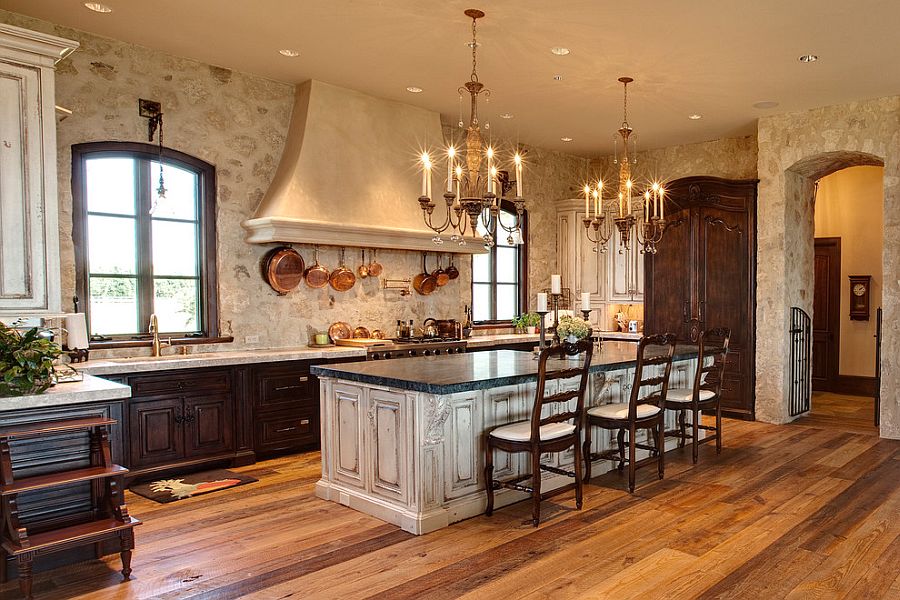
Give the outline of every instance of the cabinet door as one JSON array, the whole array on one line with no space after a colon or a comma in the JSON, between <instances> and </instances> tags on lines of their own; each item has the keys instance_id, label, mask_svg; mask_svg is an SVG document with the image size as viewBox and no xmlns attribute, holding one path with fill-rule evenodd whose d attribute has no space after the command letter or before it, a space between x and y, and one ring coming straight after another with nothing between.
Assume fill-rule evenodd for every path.
<instances>
[{"instance_id":1,"label":"cabinet door","mask_svg":"<svg viewBox=\"0 0 900 600\"><path fill-rule=\"evenodd\" d=\"M689 322L693 315L693 282L696 259L692 251L692 228L691 211L686 209L667 216L668 225L665 234L659 243L657 254L646 256L645 332L651 334L666 332L674 333L684 340L689 339Z\"/></svg>"},{"instance_id":2,"label":"cabinet door","mask_svg":"<svg viewBox=\"0 0 900 600\"><path fill-rule=\"evenodd\" d=\"M607 292L608 264L608 252L601 252L597 244L591 242L583 225L584 212L577 212L575 216L575 223L577 234L575 247L573 248L577 263L575 286L573 301L580 307L580 293L589 292L596 303L605 299Z\"/></svg>"},{"instance_id":3,"label":"cabinet door","mask_svg":"<svg viewBox=\"0 0 900 600\"><path fill-rule=\"evenodd\" d=\"M558 212L557 219L557 271L561 277L561 286L572 288L574 285L574 279L575 263L574 261L576 240L574 235L575 231L574 226L574 213L570 211Z\"/></svg>"},{"instance_id":4,"label":"cabinet door","mask_svg":"<svg viewBox=\"0 0 900 600\"><path fill-rule=\"evenodd\" d=\"M482 456L482 437L483 431L481 410L482 406L481 393L477 391L473 391L453 395L450 400L450 412L447 422L447 432L444 443L445 457L445 501L475 491L482 478L482 471L484 464ZM492 390L485 390L486 399Z\"/></svg>"},{"instance_id":5,"label":"cabinet door","mask_svg":"<svg viewBox=\"0 0 900 600\"><path fill-rule=\"evenodd\" d=\"M530 407L533 403L535 383L529 385L511 386L485 390L484 395L485 412L484 419L484 431L509 423L530 419ZM494 479L505 479L518 475L521 471L521 458L526 455L517 453L509 453L499 450L494 450ZM483 459L479 457L478 464L483 465Z\"/></svg>"},{"instance_id":6,"label":"cabinet door","mask_svg":"<svg viewBox=\"0 0 900 600\"><path fill-rule=\"evenodd\" d=\"M368 448L370 452L369 461L371 476L371 486L370 491L374 494L393 500L406 503L408 495L407 450L407 442L414 437L407 422L405 405L406 397L403 393L372 389L369 393L368 413L370 432Z\"/></svg>"},{"instance_id":7,"label":"cabinet door","mask_svg":"<svg viewBox=\"0 0 900 600\"><path fill-rule=\"evenodd\" d=\"M225 452L233 449L232 410L232 403L230 394L219 394L206 396L191 397L184 399L184 430L186 449L186 456L190 457Z\"/></svg>"},{"instance_id":8,"label":"cabinet door","mask_svg":"<svg viewBox=\"0 0 900 600\"><path fill-rule=\"evenodd\" d=\"M607 300L615 302L632 302L635 288L634 282L635 276L634 246L636 242L632 238L630 242L631 248L625 249L621 244L621 237L619 232L616 228L608 244L608 289Z\"/></svg>"},{"instance_id":9,"label":"cabinet door","mask_svg":"<svg viewBox=\"0 0 900 600\"><path fill-rule=\"evenodd\" d=\"M338 381L334 383L332 397L328 400L333 403L329 410L332 421L329 425L333 432L332 448L329 449L333 458L335 479L360 488L365 486L363 459L364 440L363 435L363 423L365 411L363 404L363 391L361 387Z\"/></svg>"},{"instance_id":10,"label":"cabinet door","mask_svg":"<svg viewBox=\"0 0 900 600\"><path fill-rule=\"evenodd\" d=\"M178 460L184 457L184 435L182 426L183 412L183 400L179 397L156 400L131 401L129 408L130 425L129 430L129 441L131 452L131 467L150 466Z\"/></svg>"},{"instance_id":11,"label":"cabinet door","mask_svg":"<svg viewBox=\"0 0 900 600\"><path fill-rule=\"evenodd\" d=\"M0 191L0 297L0 313L20 311L26 313L58 311L58 262L56 208L56 197L45 196L44 168L52 169L55 178L55 146L45 158L42 133L45 126L56 128L51 114L49 123L42 123L40 68L0 62Z\"/></svg>"}]
</instances>

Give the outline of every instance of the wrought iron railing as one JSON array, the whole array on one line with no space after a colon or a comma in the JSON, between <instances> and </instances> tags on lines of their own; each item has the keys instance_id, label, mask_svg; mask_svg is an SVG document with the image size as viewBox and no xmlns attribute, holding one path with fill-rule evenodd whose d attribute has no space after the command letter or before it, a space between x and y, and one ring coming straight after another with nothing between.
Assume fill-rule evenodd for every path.
<instances>
[{"instance_id":1,"label":"wrought iron railing","mask_svg":"<svg viewBox=\"0 0 900 600\"><path fill-rule=\"evenodd\" d=\"M811 358L812 337L811 332L811 319L808 313L798 307L791 307L790 345L790 416L795 416L810 410L811 387L811 373L812 369Z\"/></svg>"}]
</instances>

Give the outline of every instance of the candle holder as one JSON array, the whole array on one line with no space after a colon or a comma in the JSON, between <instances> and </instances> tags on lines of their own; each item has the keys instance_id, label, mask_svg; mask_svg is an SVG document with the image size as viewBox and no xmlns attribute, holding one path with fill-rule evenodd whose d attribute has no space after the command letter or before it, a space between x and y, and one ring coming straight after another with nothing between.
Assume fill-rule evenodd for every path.
<instances>
[{"instance_id":1,"label":"candle holder","mask_svg":"<svg viewBox=\"0 0 900 600\"><path fill-rule=\"evenodd\" d=\"M545 318L549 311L536 311L540 318L540 327L539 354L545 347L546 340L545 325Z\"/></svg>"},{"instance_id":2,"label":"candle holder","mask_svg":"<svg viewBox=\"0 0 900 600\"><path fill-rule=\"evenodd\" d=\"M561 293L551 293L550 296L553 308L554 316L554 334L553 339L554 345L559 345L560 339L558 331L559 321L559 306L562 295Z\"/></svg>"},{"instance_id":3,"label":"candle holder","mask_svg":"<svg viewBox=\"0 0 900 600\"><path fill-rule=\"evenodd\" d=\"M591 309L581 309L581 312L584 320L589 322L589 317L592 311Z\"/></svg>"}]
</instances>

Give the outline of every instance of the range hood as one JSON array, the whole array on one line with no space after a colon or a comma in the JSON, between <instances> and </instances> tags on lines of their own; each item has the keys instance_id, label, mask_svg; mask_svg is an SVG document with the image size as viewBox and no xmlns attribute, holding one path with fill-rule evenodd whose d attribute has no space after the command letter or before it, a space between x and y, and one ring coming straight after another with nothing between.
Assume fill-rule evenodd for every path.
<instances>
[{"instance_id":1,"label":"range hood","mask_svg":"<svg viewBox=\"0 0 900 600\"><path fill-rule=\"evenodd\" d=\"M432 240L434 233L424 225L417 200L421 190L417 158L423 148L442 145L442 131L439 113L397 102L377 98L355 91L312 80L298 86L289 131L281 161L272 182L254 217L243 222L247 242L261 244L277 242L472 253L484 252L483 246L473 239L465 247L447 242L437 246ZM435 175L434 188L440 190L441 184Z\"/></svg>"}]
</instances>

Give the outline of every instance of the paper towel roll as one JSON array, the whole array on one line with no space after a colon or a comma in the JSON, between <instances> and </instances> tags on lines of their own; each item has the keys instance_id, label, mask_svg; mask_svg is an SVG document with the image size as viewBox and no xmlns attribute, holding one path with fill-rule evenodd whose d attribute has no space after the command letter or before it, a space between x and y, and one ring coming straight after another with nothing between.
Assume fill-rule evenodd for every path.
<instances>
[{"instance_id":1,"label":"paper towel roll","mask_svg":"<svg viewBox=\"0 0 900 600\"><path fill-rule=\"evenodd\" d=\"M66 316L65 321L65 326L67 335L66 339L67 345L70 350L79 349L88 349L89 343L86 326L85 313L74 313Z\"/></svg>"}]
</instances>

